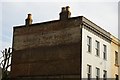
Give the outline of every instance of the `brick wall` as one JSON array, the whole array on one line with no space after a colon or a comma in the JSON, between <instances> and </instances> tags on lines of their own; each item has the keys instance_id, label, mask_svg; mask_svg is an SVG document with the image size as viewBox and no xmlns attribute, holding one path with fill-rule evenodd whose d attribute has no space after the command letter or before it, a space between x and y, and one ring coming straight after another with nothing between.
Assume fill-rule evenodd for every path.
<instances>
[{"instance_id":1,"label":"brick wall","mask_svg":"<svg viewBox=\"0 0 120 80\"><path fill-rule=\"evenodd\" d=\"M29 76L46 76L50 75L54 76L61 75L79 75L80 73L80 67L81 47L81 32L80 25L81 21L80 18L76 18L74 19L70 19L66 21L55 21L46 23L38 24L34 24L28 27L22 27L14 28L13 48L12 67L11 75L12 77Z\"/></svg>"}]
</instances>

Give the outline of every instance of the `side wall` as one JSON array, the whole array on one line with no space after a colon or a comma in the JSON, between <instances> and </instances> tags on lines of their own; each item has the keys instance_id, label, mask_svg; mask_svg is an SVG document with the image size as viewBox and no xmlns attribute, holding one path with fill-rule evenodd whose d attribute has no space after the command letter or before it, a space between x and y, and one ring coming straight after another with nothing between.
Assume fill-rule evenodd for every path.
<instances>
[{"instance_id":1,"label":"side wall","mask_svg":"<svg viewBox=\"0 0 120 80\"><path fill-rule=\"evenodd\" d=\"M24 76L22 77L29 76L39 76L37 77L45 76L49 76L68 75L78 75L80 78L80 59L81 55L80 50L81 46L80 41L81 41L80 28L80 19L76 20L72 20L65 22L61 21L57 22L43 24L30 26L31 27L26 27L18 28L14 29L14 35L13 48L14 48L12 60L12 77L19 77Z\"/></svg>"}]
</instances>

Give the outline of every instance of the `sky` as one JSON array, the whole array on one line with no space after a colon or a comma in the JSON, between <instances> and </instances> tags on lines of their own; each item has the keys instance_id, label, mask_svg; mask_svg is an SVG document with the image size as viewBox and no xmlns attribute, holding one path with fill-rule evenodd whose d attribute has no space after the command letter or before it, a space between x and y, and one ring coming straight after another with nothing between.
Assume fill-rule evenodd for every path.
<instances>
[{"instance_id":1,"label":"sky","mask_svg":"<svg viewBox=\"0 0 120 80\"><path fill-rule=\"evenodd\" d=\"M13 27L26 24L25 23L25 19L27 18L27 14L30 13L32 14L33 22L34 23L39 23L54 20L58 20L59 18L59 14L61 10L61 7L70 6L71 16L72 17L79 16L83 16L90 20L102 28L109 32L113 35L117 37L118 37L118 1L120 0L76 0L72 1L66 0L67 1L61 0L25 0L1 0L0 3L0 50L2 50L5 48L12 47L12 41L13 31Z\"/></svg>"}]
</instances>

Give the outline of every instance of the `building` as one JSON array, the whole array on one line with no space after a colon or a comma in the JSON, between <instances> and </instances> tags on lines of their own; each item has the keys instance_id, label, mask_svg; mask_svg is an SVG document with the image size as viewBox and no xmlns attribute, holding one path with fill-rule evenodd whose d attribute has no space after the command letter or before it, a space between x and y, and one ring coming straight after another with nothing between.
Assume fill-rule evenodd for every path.
<instances>
[{"instance_id":1,"label":"building","mask_svg":"<svg viewBox=\"0 0 120 80\"><path fill-rule=\"evenodd\" d=\"M118 74L119 80L120 80L120 67L118 69ZM119 57L118 59L119 67L120 65L120 52L118 56ZM118 51L119 53L120 51L120 45Z\"/></svg>"},{"instance_id":2,"label":"building","mask_svg":"<svg viewBox=\"0 0 120 80\"><path fill-rule=\"evenodd\" d=\"M110 56L111 49L110 51L111 47L111 42L110 33L104 30L89 20L85 18L83 18L82 23L83 21L82 30L82 78L111 78L111 69L109 68L111 65L111 57L110 59L111 55Z\"/></svg>"},{"instance_id":3,"label":"building","mask_svg":"<svg viewBox=\"0 0 120 80\"><path fill-rule=\"evenodd\" d=\"M2 79L2 68L0 66L0 80Z\"/></svg>"},{"instance_id":4,"label":"building","mask_svg":"<svg viewBox=\"0 0 120 80\"><path fill-rule=\"evenodd\" d=\"M118 80L118 77L120 79L119 67L120 65L119 60L120 62L119 58L120 60L120 54L119 50L120 46L120 42L117 38L112 35L111 36L111 64L112 62L111 69L112 67L111 72L112 70L111 74L112 72L112 78L115 78L113 79Z\"/></svg>"},{"instance_id":5,"label":"building","mask_svg":"<svg viewBox=\"0 0 120 80\"><path fill-rule=\"evenodd\" d=\"M118 61L120 67L120 64L120 44L118 48L118 54L119 52L118 57ZM118 74L119 80L120 80L120 68L119 66L118 70Z\"/></svg>"},{"instance_id":6,"label":"building","mask_svg":"<svg viewBox=\"0 0 120 80\"><path fill-rule=\"evenodd\" d=\"M32 24L32 18L31 14L28 14L25 25L19 26L14 27L13 38L13 48L12 61L11 74L11 78L13 78L16 80L23 79L24 77L24 80L28 80L30 79L35 80L39 78L39 80L45 78L46 80L49 79L49 80L54 78L57 79L66 79L70 78L73 80L78 80L82 78L86 78L90 79L91 78L95 78L97 79L102 78L106 79L107 78L111 78L112 75L110 66L112 65L111 60L111 37L110 33L101 28L83 16L71 17L71 13L68 6L67 7L63 7L60 14L60 19L41 23L38 23Z\"/></svg>"},{"instance_id":7,"label":"building","mask_svg":"<svg viewBox=\"0 0 120 80\"><path fill-rule=\"evenodd\" d=\"M69 7L64 7L66 8L62 8L62 10L60 14L60 20L56 20L42 23L30 24L32 23L31 14L28 14L28 18L26 20L26 25L15 27L14 26L13 39L13 52L12 59L11 74L11 78L18 80L18 78L24 78L27 80L31 79L32 77L32 80L39 78L39 79L48 78L72 78L80 79L81 71L81 41L81 28L80 26L82 22L81 23L82 16L71 18L69 18L71 14L69 10Z\"/></svg>"}]
</instances>

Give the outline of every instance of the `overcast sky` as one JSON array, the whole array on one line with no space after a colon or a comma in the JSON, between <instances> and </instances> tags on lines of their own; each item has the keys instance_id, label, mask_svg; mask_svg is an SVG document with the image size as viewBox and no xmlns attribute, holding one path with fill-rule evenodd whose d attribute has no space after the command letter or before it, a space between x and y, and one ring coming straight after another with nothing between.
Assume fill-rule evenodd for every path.
<instances>
[{"instance_id":1,"label":"overcast sky","mask_svg":"<svg viewBox=\"0 0 120 80\"><path fill-rule=\"evenodd\" d=\"M65 2L62 0L29 0L29 2L25 0L1 0L0 5L0 33L0 50L5 49L3 48L8 47L12 45L12 40L13 30L12 30L14 26L24 25L25 21L26 18L28 13L31 13L33 17L33 23L38 23L52 20L56 20L59 19L59 14L61 10L61 7L68 6L70 6L71 16L72 17L79 16L83 16L90 20L99 26L112 34L117 37L118 35L118 1L120 0L83 0L65 1Z\"/></svg>"}]
</instances>

